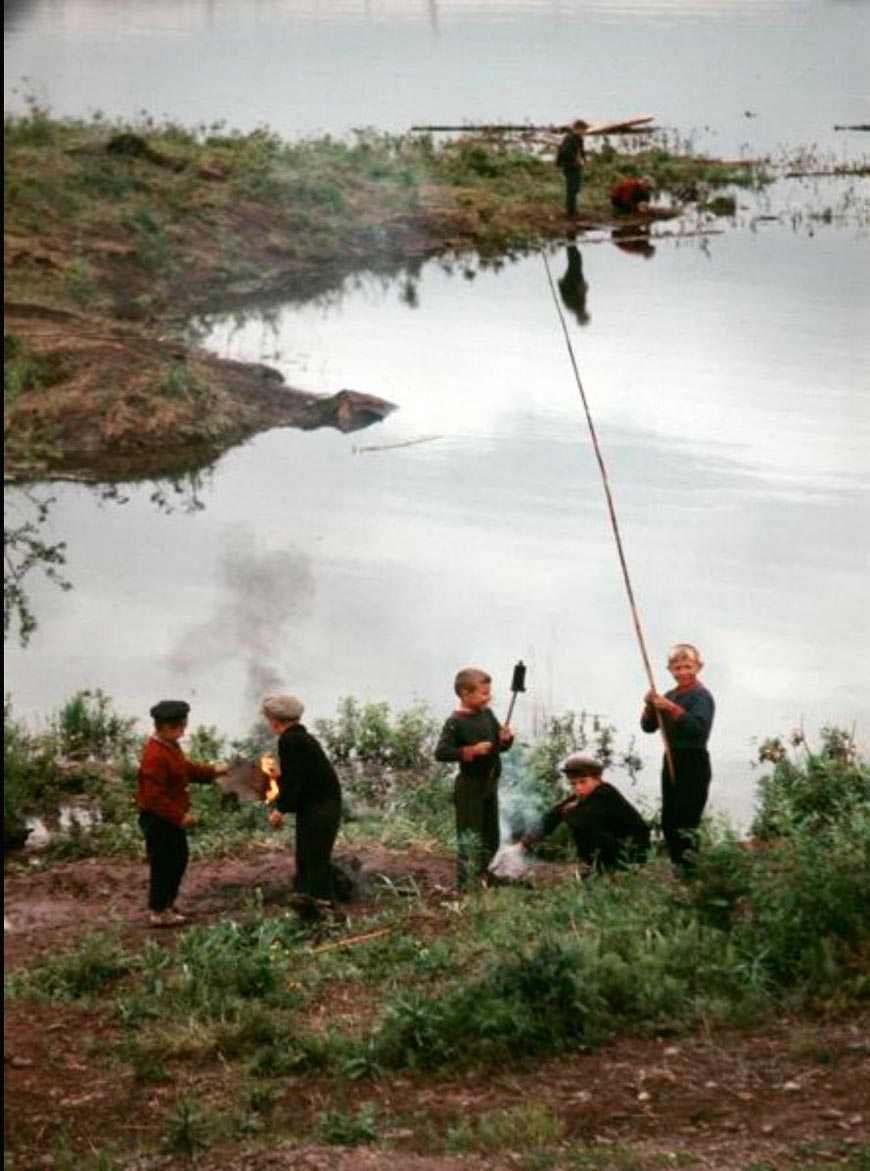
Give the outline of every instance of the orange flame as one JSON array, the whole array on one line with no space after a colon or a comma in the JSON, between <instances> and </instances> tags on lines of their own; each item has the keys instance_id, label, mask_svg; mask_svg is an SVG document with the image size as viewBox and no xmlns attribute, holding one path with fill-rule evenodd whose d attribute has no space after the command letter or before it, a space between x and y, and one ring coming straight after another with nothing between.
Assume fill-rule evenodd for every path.
<instances>
[{"instance_id":1,"label":"orange flame","mask_svg":"<svg viewBox=\"0 0 870 1171\"><path fill-rule=\"evenodd\" d=\"M278 796L279 792L278 779L279 775L276 762L274 757L268 754L263 754L260 759L260 769L267 781L267 784L264 796L265 803L270 804L274 802Z\"/></svg>"}]
</instances>

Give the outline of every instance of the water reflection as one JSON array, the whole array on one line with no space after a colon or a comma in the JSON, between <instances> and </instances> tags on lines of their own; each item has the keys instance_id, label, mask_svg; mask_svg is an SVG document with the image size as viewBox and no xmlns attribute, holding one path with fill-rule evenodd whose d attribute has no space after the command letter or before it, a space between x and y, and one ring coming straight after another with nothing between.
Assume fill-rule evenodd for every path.
<instances>
[{"instance_id":1,"label":"water reflection","mask_svg":"<svg viewBox=\"0 0 870 1171\"><path fill-rule=\"evenodd\" d=\"M612 228L611 235L613 242L622 252L633 255L638 255L646 259L652 258L655 254L656 249L651 240L651 225L640 223L632 225L623 225Z\"/></svg>"},{"instance_id":2,"label":"water reflection","mask_svg":"<svg viewBox=\"0 0 870 1171\"><path fill-rule=\"evenodd\" d=\"M567 266L564 274L557 283L562 303L573 314L580 325L586 325L591 319L587 306L588 283L584 277L582 256L576 244L571 244L566 247L566 256Z\"/></svg>"},{"instance_id":3,"label":"water reflection","mask_svg":"<svg viewBox=\"0 0 870 1171\"><path fill-rule=\"evenodd\" d=\"M431 0L270 0L216 5L205 0L34 0L5 3L7 108L22 108L24 98L14 90L24 80L41 101L60 114L88 117L96 108L113 117L136 118L142 110L189 125L221 120L246 130L266 124L283 136L346 132L354 125L399 132L416 123L511 122L553 123L555 111L573 110L578 99L576 54L582 45L584 115L598 122L637 112L626 108L627 93L649 95L657 122L701 139L701 147L729 156L749 149L756 155L796 141L836 146L833 125L864 123L870 13L866 4L834 4L826 0L573 0L453 0L448 6Z\"/></svg>"},{"instance_id":4,"label":"water reflection","mask_svg":"<svg viewBox=\"0 0 870 1171\"><path fill-rule=\"evenodd\" d=\"M50 489L28 484L6 486L4 493L4 640L13 637L23 648L28 645L38 628L39 616L32 599L34 580L40 574L59 590L67 592L75 587L68 570L67 539L54 539L52 513L63 490L62 482L56 482ZM148 500L157 510L167 515L177 511L186 514L196 513L205 507L204 492L209 485L212 468L207 468L148 482ZM107 504L124 505L129 503L134 487L129 484L101 483L85 487L100 508Z\"/></svg>"},{"instance_id":5,"label":"water reflection","mask_svg":"<svg viewBox=\"0 0 870 1171\"><path fill-rule=\"evenodd\" d=\"M359 438L334 431L271 431L226 454L184 508L173 485L160 485L170 511L155 507L154 485L123 485L124 508L113 507L79 484L57 486L52 522L66 540L73 594L33 584L40 629L27 651L9 655L17 711L41 713L83 686L102 686L124 712L140 712L145 694L195 695L204 720L232 736L251 723L249 699L267 674L302 692L314 717L331 715L341 694L407 707L416 695L441 710L457 665L475 659L504 674L519 655L530 665L528 716L571 710L597 711L627 736L637 724L639 664L596 473L541 261L535 257L494 270L433 262L421 268L413 309L400 280L358 279L328 303L293 303L274 310L266 327L253 316L215 326L209 345L224 356L250 361L280 352L285 375L313 390L358 384L401 404L377 429L378 453L360 455ZM858 585L870 570L866 452L870 439L863 372L867 366L867 257L848 233L828 229L809 244L784 230L734 233L710 242L658 240L655 265L632 263L612 246L575 245L595 303L577 352L610 473L631 570L655 667L669 642L685 637L702 645L722 715L714 746L716 807L732 809L747 801L749 739L779 733L805 717L807 729L867 718L867 627ZM567 245L551 253L561 277L577 268Z\"/></svg>"},{"instance_id":6,"label":"water reflection","mask_svg":"<svg viewBox=\"0 0 870 1171\"><path fill-rule=\"evenodd\" d=\"M72 588L63 571L66 563L66 542L46 539L46 526L55 497L26 485L18 493L4 493L4 639L15 633L22 647L27 645L36 629L37 621L27 589L27 579L38 569L61 590L66 591Z\"/></svg>"}]
</instances>

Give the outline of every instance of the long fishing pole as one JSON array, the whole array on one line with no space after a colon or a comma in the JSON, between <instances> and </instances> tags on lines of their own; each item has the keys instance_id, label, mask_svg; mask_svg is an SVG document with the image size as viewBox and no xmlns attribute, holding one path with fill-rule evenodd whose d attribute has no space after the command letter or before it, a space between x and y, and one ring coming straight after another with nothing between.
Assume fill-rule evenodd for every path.
<instances>
[{"instance_id":1,"label":"long fishing pole","mask_svg":"<svg viewBox=\"0 0 870 1171\"><path fill-rule=\"evenodd\" d=\"M619 560L643 663L651 691L656 692L656 688L631 582L606 469L588 402L580 375L570 337L558 298L556 288L546 254L541 253L557 314L560 322L584 411L603 485L610 521L616 544ZM661 712L655 707L656 718L663 741L665 756L671 781L675 778L674 764L670 745Z\"/></svg>"}]
</instances>

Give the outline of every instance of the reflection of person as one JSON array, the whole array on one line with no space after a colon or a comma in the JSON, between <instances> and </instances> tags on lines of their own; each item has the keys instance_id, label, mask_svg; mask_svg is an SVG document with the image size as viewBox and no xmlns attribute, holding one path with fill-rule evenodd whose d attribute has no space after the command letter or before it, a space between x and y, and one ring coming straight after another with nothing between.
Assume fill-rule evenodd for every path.
<instances>
[{"instance_id":1,"label":"reflection of person","mask_svg":"<svg viewBox=\"0 0 870 1171\"><path fill-rule=\"evenodd\" d=\"M635 223L633 224L614 227L611 232L611 237L616 246L626 253L640 255L647 259L655 255L655 248L650 239L650 223Z\"/></svg>"},{"instance_id":2,"label":"reflection of person","mask_svg":"<svg viewBox=\"0 0 870 1171\"><path fill-rule=\"evenodd\" d=\"M611 189L610 196L611 205L614 211L620 213L626 213L647 214L650 209L650 202L654 189L654 182L650 176L628 176L620 181Z\"/></svg>"},{"instance_id":3,"label":"reflection of person","mask_svg":"<svg viewBox=\"0 0 870 1171\"><path fill-rule=\"evenodd\" d=\"M565 212L568 217L577 217L577 202L581 186L583 165L585 165L585 148L582 134L589 126L584 120L578 119L572 125L561 141L557 151L556 164L562 171L565 179Z\"/></svg>"},{"instance_id":4,"label":"reflection of person","mask_svg":"<svg viewBox=\"0 0 870 1171\"><path fill-rule=\"evenodd\" d=\"M714 698L697 677L703 665L698 651L692 644L680 643L671 648L668 657L668 668L677 685L663 695L652 691L647 693L640 724L645 732L656 732L659 726L656 713L660 714L674 767L674 776L670 775L667 757L663 762L661 781L662 789L662 830L671 860L676 865L686 868L690 865L689 853L697 847L697 830L706 804L711 776L710 758L706 747L712 726L715 710Z\"/></svg>"},{"instance_id":5,"label":"reflection of person","mask_svg":"<svg viewBox=\"0 0 870 1171\"><path fill-rule=\"evenodd\" d=\"M650 844L650 830L640 813L614 786L602 780L603 767L597 760L573 753L565 762L562 769L572 787L572 793L546 813L537 831L524 835L523 842L526 846L549 835L563 822L567 824L574 838L578 856L581 861L601 871L620 869L646 860Z\"/></svg>"},{"instance_id":6,"label":"reflection of person","mask_svg":"<svg viewBox=\"0 0 870 1171\"><path fill-rule=\"evenodd\" d=\"M262 713L272 731L278 736L278 778L279 793L268 820L274 829L283 825L283 814L292 812L296 815L294 891L311 898L335 902L335 893L331 856L341 819L341 787L336 773L319 742L300 722L305 706L294 696L279 694L265 697L262 703Z\"/></svg>"},{"instance_id":7,"label":"reflection of person","mask_svg":"<svg viewBox=\"0 0 870 1171\"><path fill-rule=\"evenodd\" d=\"M514 737L509 726L502 727L489 706L491 695L491 678L485 671L467 667L457 673L453 686L461 704L444 723L435 752L436 759L443 762L458 762L459 770L454 787L454 799L458 843L457 874L459 890L468 890L476 880L486 882L488 867L499 847L498 780L501 770L500 754L511 746Z\"/></svg>"},{"instance_id":8,"label":"reflection of person","mask_svg":"<svg viewBox=\"0 0 870 1171\"><path fill-rule=\"evenodd\" d=\"M139 825L145 839L150 871L148 906L152 926L177 926L187 920L174 906L189 859L187 830L196 823L190 812L189 783L210 783L226 771L225 766L200 764L187 760L179 743L185 733L190 706L184 701L162 700L149 710L154 723L154 733L145 744L137 774L137 803L139 810Z\"/></svg>"},{"instance_id":9,"label":"reflection of person","mask_svg":"<svg viewBox=\"0 0 870 1171\"><path fill-rule=\"evenodd\" d=\"M566 246L567 266L565 273L558 283L559 290L563 304L574 313L579 324L586 324L591 319L586 307L586 297L588 289L588 284L584 277L582 259L579 249L573 244Z\"/></svg>"}]
</instances>

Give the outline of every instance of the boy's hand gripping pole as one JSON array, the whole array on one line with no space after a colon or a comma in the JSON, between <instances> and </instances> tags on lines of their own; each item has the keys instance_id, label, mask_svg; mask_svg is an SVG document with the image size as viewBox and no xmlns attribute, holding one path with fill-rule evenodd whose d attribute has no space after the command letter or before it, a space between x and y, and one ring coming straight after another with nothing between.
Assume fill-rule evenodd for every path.
<instances>
[{"instance_id":1,"label":"boy's hand gripping pole","mask_svg":"<svg viewBox=\"0 0 870 1171\"><path fill-rule=\"evenodd\" d=\"M514 668L511 685L512 696L504 722L505 725L509 725L518 692L525 692L525 683L526 667L522 661L518 661Z\"/></svg>"}]
</instances>

